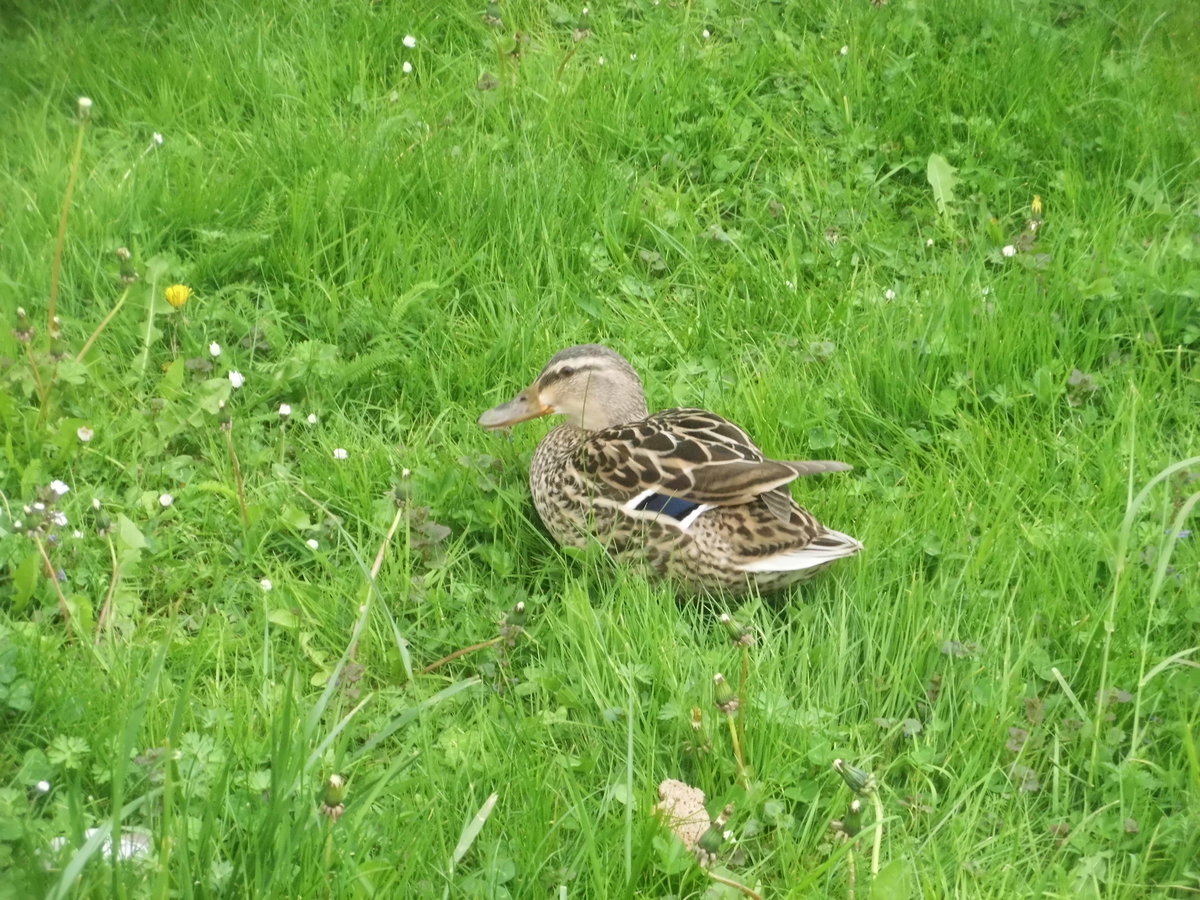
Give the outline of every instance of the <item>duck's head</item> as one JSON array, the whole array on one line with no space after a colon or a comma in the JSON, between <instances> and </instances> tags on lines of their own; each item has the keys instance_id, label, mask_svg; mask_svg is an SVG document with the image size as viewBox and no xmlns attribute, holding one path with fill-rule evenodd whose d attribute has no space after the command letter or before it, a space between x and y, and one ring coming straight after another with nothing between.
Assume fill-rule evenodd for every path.
<instances>
[{"instance_id":1,"label":"duck's head","mask_svg":"<svg viewBox=\"0 0 1200 900\"><path fill-rule=\"evenodd\" d=\"M642 382L628 361L611 349L599 344L577 345L563 350L553 357L530 386L517 394L513 399L482 414L478 421L481 426L494 429L510 426L535 417L554 414L564 415L570 425L592 431L645 418L648 414Z\"/></svg>"}]
</instances>

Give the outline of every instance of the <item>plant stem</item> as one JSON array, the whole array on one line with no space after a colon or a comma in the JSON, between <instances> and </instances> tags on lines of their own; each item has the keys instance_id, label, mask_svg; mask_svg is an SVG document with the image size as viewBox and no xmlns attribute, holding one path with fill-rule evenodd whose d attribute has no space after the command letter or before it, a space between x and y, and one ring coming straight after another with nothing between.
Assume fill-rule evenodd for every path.
<instances>
[{"instance_id":1,"label":"plant stem","mask_svg":"<svg viewBox=\"0 0 1200 900\"><path fill-rule=\"evenodd\" d=\"M239 461L232 440L232 419L221 428L225 437L235 477L241 517L244 528L249 528L249 522L245 494L244 483Z\"/></svg>"},{"instance_id":2,"label":"plant stem","mask_svg":"<svg viewBox=\"0 0 1200 900\"><path fill-rule=\"evenodd\" d=\"M457 658L472 652L492 646L502 641L505 638L501 635L467 647L462 648L442 658L420 670L418 674L426 674L447 663L452 661Z\"/></svg>"},{"instance_id":3,"label":"plant stem","mask_svg":"<svg viewBox=\"0 0 1200 900\"><path fill-rule=\"evenodd\" d=\"M75 357L76 362L81 362L100 335L116 315L127 300L131 288L127 286L114 306L96 328Z\"/></svg>"},{"instance_id":4,"label":"plant stem","mask_svg":"<svg viewBox=\"0 0 1200 900\"><path fill-rule=\"evenodd\" d=\"M737 726L734 715L726 714L726 718L729 728L736 761L738 769L738 778L743 788L748 788L748 780L746 772L746 765Z\"/></svg>"},{"instance_id":5,"label":"plant stem","mask_svg":"<svg viewBox=\"0 0 1200 900\"><path fill-rule=\"evenodd\" d=\"M883 829L884 811L878 788L870 792L875 816L875 831L872 850L871 871L873 880L878 874L880 869L880 860Z\"/></svg>"},{"instance_id":6,"label":"plant stem","mask_svg":"<svg viewBox=\"0 0 1200 900\"><path fill-rule=\"evenodd\" d=\"M86 123L87 119L82 119L79 124L73 155L69 170L68 181L61 209L52 265L47 322L49 334L56 330L55 321L57 314L57 300L59 292L62 264L69 214L81 159Z\"/></svg>"}]
</instances>

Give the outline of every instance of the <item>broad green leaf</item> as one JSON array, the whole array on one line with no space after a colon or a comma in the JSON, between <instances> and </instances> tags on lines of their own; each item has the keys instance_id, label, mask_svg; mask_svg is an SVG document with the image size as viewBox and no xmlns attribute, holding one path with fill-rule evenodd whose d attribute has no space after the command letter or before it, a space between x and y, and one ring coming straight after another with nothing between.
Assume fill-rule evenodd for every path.
<instances>
[{"instance_id":1,"label":"broad green leaf","mask_svg":"<svg viewBox=\"0 0 1200 900\"><path fill-rule=\"evenodd\" d=\"M126 549L143 549L147 547L147 542L141 530L129 519L123 514L119 514L117 518L118 531L117 533L119 545Z\"/></svg>"},{"instance_id":2,"label":"broad green leaf","mask_svg":"<svg viewBox=\"0 0 1200 900\"><path fill-rule=\"evenodd\" d=\"M954 189L961 182L956 174L957 170L945 158L938 154L930 154L927 166L927 179L933 190L935 201L940 214L946 216L952 216L954 211L952 206L955 202Z\"/></svg>"}]
</instances>

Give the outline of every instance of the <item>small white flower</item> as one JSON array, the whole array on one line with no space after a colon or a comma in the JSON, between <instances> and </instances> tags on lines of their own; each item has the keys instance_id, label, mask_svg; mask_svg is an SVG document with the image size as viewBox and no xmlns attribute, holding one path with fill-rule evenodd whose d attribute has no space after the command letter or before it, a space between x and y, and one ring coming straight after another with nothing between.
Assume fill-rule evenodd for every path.
<instances>
[{"instance_id":1,"label":"small white flower","mask_svg":"<svg viewBox=\"0 0 1200 900\"><path fill-rule=\"evenodd\" d=\"M597 58L597 63L599 66L603 66L607 63L605 57L601 56Z\"/></svg>"},{"instance_id":2,"label":"small white flower","mask_svg":"<svg viewBox=\"0 0 1200 900\"><path fill-rule=\"evenodd\" d=\"M342 448L337 448L333 450L332 455L334 459L340 460L344 460L348 458L348 453L346 449Z\"/></svg>"},{"instance_id":3,"label":"small white flower","mask_svg":"<svg viewBox=\"0 0 1200 900\"><path fill-rule=\"evenodd\" d=\"M158 502L163 508L167 508L173 505L174 501L174 497L169 493L163 493L159 495Z\"/></svg>"},{"instance_id":4,"label":"small white flower","mask_svg":"<svg viewBox=\"0 0 1200 900\"><path fill-rule=\"evenodd\" d=\"M89 115L93 105L93 101L88 97L84 96L80 96L77 101L77 107L79 115L83 118L87 118Z\"/></svg>"},{"instance_id":5,"label":"small white flower","mask_svg":"<svg viewBox=\"0 0 1200 900\"><path fill-rule=\"evenodd\" d=\"M896 299L896 292L890 288L884 291L884 299L890 301Z\"/></svg>"},{"instance_id":6,"label":"small white flower","mask_svg":"<svg viewBox=\"0 0 1200 900\"><path fill-rule=\"evenodd\" d=\"M20 520L14 520L13 523L14 530L19 531L23 529L23 522Z\"/></svg>"},{"instance_id":7,"label":"small white flower","mask_svg":"<svg viewBox=\"0 0 1200 900\"><path fill-rule=\"evenodd\" d=\"M848 45L843 45L839 51L840 55L845 56L849 55L849 49Z\"/></svg>"},{"instance_id":8,"label":"small white flower","mask_svg":"<svg viewBox=\"0 0 1200 900\"><path fill-rule=\"evenodd\" d=\"M49 487L57 496L61 497L68 493L70 489L68 485L62 481L57 479L52 481Z\"/></svg>"},{"instance_id":9,"label":"small white flower","mask_svg":"<svg viewBox=\"0 0 1200 900\"><path fill-rule=\"evenodd\" d=\"M406 35L403 39L402 43L406 47L411 49L417 47L417 40L414 36L410 35Z\"/></svg>"},{"instance_id":10,"label":"small white flower","mask_svg":"<svg viewBox=\"0 0 1200 900\"><path fill-rule=\"evenodd\" d=\"M307 423L310 425L315 425L318 421L318 416L314 413L310 413L306 418Z\"/></svg>"},{"instance_id":11,"label":"small white flower","mask_svg":"<svg viewBox=\"0 0 1200 900\"><path fill-rule=\"evenodd\" d=\"M927 248L935 246L934 245L934 238L930 238L926 240L925 245Z\"/></svg>"},{"instance_id":12,"label":"small white flower","mask_svg":"<svg viewBox=\"0 0 1200 900\"><path fill-rule=\"evenodd\" d=\"M45 780L39 780L35 786L36 790L42 793L48 793L51 789L51 785L49 781Z\"/></svg>"},{"instance_id":13,"label":"small white flower","mask_svg":"<svg viewBox=\"0 0 1200 900\"><path fill-rule=\"evenodd\" d=\"M413 70L412 62L405 60L402 65L402 72L405 74L411 74Z\"/></svg>"},{"instance_id":14,"label":"small white flower","mask_svg":"<svg viewBox=\"0 0 1200 900\"><path fill-rule=\"evenodd\" d=\"M233 388L238 389L244 385L245 381L245 376L237 370L230 370L228 374L228 378Z\"/></svg>"},{"instance_id":15,"label":"small white flower","mask_svg":"<svg viewBox=\"0 0 1200 900\"><path fill-rule=\"evenodd\" d=\"M94 510L98 510L102 507L101 501L97 498L93 498L91 502L92 507Z\"/></svg>"},{"instance_id":16,"label":"small white flower","mask_svg":"<svg viewBox=\"0 0 1200 900\"><path fill-rule=\"evenodd\" d=\"M990 286L986 286L981 289L981 296L987 296L992 293L992 289Z\"/></svg>"},{"instance_id":17,"label":"small white flower","mask_svg":"<svg viewBox=\"0 0 1200 900\"><path fill-rule=\"evenodd\" d=\"M710 39L711 35L710 31L707 29L702 30L702 39L706 40Z\"/></svg>"},{"instance_id":18,"label":"small white flower","mask_svg":"<svg viewBox=\"0 0 1200 900\"><path fill-rule=\"evenodd\" d=\"M94 430L86 426L82 426L77 429L77 438L82 442L86 443L91 441L94 436Z\"/></svg>"},{"instance_id":19,"label":"small white flower","mask_svg":"<svg viewBox=\"0 0 1200 900\"><path fill-rule=\"evenodd\" d=\"M222 352L222 349L220 344L214 341L209 346L209 352L211 356L215 358L220 356Z\"/></svg>"},{"instance_id":20,"label":"small white flower","mask_svg":"<svg viewBox=\"0 0 1200 900\"><path fill-rule=\"evenodd\" d=\"M286 403L281 403L278 410L278 414L283 418L289 417L292 413L292 408L290 404Z\"/></svg>"},{"instance_id":21,"label":"small white flower","mask_svg":"<svg viewBox=\"0 0 1200 900\"><path fill-rule=\"evenodd\" d=\"M796 286L794 282L790 280L785 280L784 285L790 290L795 290Z\"/></svg>"},{"instance_id":22,"label":"small white flower","mask_svg":"<svg viewBox=\"0 0 1200 900\"><path fill-rule=\"evenodd\" d=\"M635 53L631 53L630 56L630 61L636 61L637 59L637 54Z\"/></svg>"},{"instance_id":23,"label":"small white flower","mask_svg":"<svg viewBox=\"0 0 1200 900\"><path fill-rule=\"evenodd\" d=\"M37 501L32 504L32 511L42 512L46 510L46 506L43 502Z\"/></svg>"},{"instance_id":24,"label":"small white flower","mask_svg":"<svg viewBox=\"0 0 1200 900\"><path fill-rule=\"evenodd\" d=\"M590 13L590 7L584 6L581 11L581 16L588 16Z\"/></svg>"},{"instance_id":25,"label":"small white flower","mask_svg":"<svg viewBox=\"0 0 1200 900\"><path fill-rule=\"evenodd\" d=\"M1001 252L1004 257L1009 258L1014 257L1017 252L1015 246L1011 245L1006 245L1002 248Z\"/></svg>"},{"instance_id":26,"label":"small white flower","mask_svg":"<svg viewBox=\"0 0 1200 900\"><path fill-rule=\"evenodd\" d=\"M270 592L273 588L273 584L269 578L265 578L265 577L260 580L259 585L261 589L265 592Z\"/></svg>"},{"instance_id":27,"label":"small white flower","mask_svg":"<svg viewBox=\"0 0 1200 900\"><path fill-rule=\"evenodd\" d=\"M305 541L310 550L316 551L319 547L319 542L315 539L310 538Z\"/></svg>"},{"instance_id":28,"label":"small white flower","mask_svg":"<svg viewBox=\"0 0 1200 900\"><path fill-rule=\"evenodd\" d=\"M158 132L154 132L152 135L152 140L155 145L161 146L164 142L164 138L162 134Z\"/></svg>"},{"instance_id":29,"label":"small white flower","mask_svg":"<svg viewBox=\"0 0 1200 900\"><path fill-rule=\"evenodd\" d=\"M72 533L72 538L77 540L84 538L83 532L79 530L74 530Z\"/></svg>"},{"instance_id":30,"label":"small white flower","mask_svg":"<svg viewBox=\"0 0 1200 900\"><path fill-rule=\"evenodd\" d=\"M403 468L401 473L401 477L406 479L410 477L412 473L410 468Z\"/></svg>"},{"instance_id":31,"label":"small white flower","mask_svg":"<svg viewBox=\"0 0 1200 900\"><path fill-rule=\"evenodd\" d=\"M60 511L55 510L51 514L51 521L58 527L64 527L69 524L66 515Z\"/></svg>"}]
</instances>

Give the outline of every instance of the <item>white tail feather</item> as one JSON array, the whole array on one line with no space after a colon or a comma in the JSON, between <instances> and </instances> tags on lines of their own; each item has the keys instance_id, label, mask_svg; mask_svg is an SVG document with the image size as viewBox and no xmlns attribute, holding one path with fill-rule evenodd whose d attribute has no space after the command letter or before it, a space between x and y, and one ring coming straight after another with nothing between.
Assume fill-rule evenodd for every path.
<instances>
[{"instance_id":1,"label":"white tail feather","mask_svg":"<svg viewBox=\"0 0 1200 900\"><path fill-rule=\"evenodd\" d=\"M832 530L827 530L805 547L780 553L739 566L740 570L749 573L796 571L821 566L839 559L856 554L863 549L863 545L856 539L846 534Z\"/></svg>"}]
</instances>

